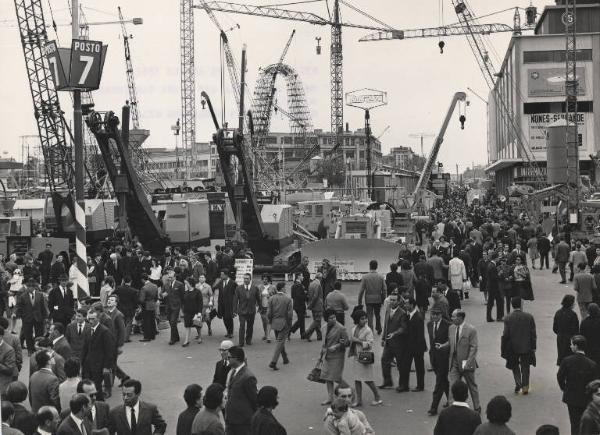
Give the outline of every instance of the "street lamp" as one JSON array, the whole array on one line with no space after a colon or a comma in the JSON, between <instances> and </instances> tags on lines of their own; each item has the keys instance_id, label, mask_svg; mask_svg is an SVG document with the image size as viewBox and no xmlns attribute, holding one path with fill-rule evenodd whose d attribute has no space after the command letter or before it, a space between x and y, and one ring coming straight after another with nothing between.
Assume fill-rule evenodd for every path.
<instances>
[{"instance_id":1,"label":"street lamp","mask_svg":"<svg viewBox=\"0 0 600 435\"><path fill-rule=\"evenodd\" d=\"M487 147L488 161L488 165L490 162L490 147L489 124L489 102L483 98L471 88L467 86L467 90L469 91L484 103L486 104L486 133Z\"/></svg>"}]
</instances>

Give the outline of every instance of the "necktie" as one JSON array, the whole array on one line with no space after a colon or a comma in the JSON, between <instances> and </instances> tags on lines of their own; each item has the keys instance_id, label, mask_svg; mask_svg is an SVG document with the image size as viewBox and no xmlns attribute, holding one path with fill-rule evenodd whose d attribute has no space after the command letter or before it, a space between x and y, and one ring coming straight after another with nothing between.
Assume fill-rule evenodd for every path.
<instances>
[{"instance_id":1,"label":"necktie","mask_svg":"<svg viewBox=\"0 0 600 435\"><path fill-rule=\"evenodd\" d=\"M454 353L456 354L457 350L457 348L459 340L459 334L460 330L459 327L457 327L456 332L456 337Z\"/></svg>"},{"instance_id":2,"label":"necktie","mask_svg":"<svg viewBox=\"0 0 600 435\"><path fill-rule=\"evenodd\" d=\"M135 414L135 410L132 406L131 409L131 420L130 424L131 430L132 435L136 435L137 423Z\"/></svg>"},{"instance_id":3,"label":"necktie","mask_svg":"<svg viewBox=\"0 0 600 435\"><path fill-rule=\"evenodd\" d=\"M32 304L34 303L35 295L32 291L31 296L31 300Z\"/></svg>"},{"instance_id":4,"label":"necktie","mask_svg":"<svg viewBox=\"0 0 600 435\"><path fill-rule=\"evenodd\" d=\"M435 337L435 336L437 333L439 325L439 322L435 322L434 333L434 339Z\"/></svg>"},{"instance_id":5,"label":"necktie","mask_svg":"<svg viewBox=\"0 0 600 435\"><path fill-rule=\"evenodd\" d=\"M82 332L82 327L80 324L78 327L78 335L81 336Z\"/></svg>"},{"instance_id":6,"label":"necktie","mask_svg":"<svg viewBox=\"0 0 600 435\"><path fill-rule=\"evenodd\" d=\"M87 435L87 431L86 431L84 423L82 422L80 426L80 428L82 435Z\"/></svg>"}]
</instances>

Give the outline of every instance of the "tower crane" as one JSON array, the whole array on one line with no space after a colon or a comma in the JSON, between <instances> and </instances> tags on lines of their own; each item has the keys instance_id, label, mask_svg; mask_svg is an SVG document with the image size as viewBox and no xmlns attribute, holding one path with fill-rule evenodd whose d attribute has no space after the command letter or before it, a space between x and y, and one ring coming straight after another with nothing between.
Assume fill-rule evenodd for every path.
<instances>
[{"instance_id":1,"label":"tower crane","mask_svg":"<svg viewBox=\"0 0 600 435\"><path fill-rule=\"evenodd\" d=\"M37 125L45 164L46 176L50 189L56 222L57 230L62 231L61 209L63 204L67 205L73 215L74 171L71 145L67 141L67 133L66 124L52 77L43 53L43 48L48 41L48 37L41 0L15 0L14 2L25 61L25 65L33 103L33 110Z\"/></svg>"},{"instance_id":2,"label":"tower crane","mask_svg":"<svg viewBox=\"0 0 600 435\"><path fill-rule=\"evenodd\" d=\"M119 5L118 10L119 19L121 26L124 48L124 53L126 65L126 72L129 96L129 103L131 114L131 121L134 129L139 129L139 112L137 95L130 49L129 40L131 37L127 31L120 6Z\"/></svg>"},{"instance_id":3,"label":"tower crane","mask_svg":"<svg viewBox=\"0 0 600 435\"><path fill-rule=\"evenodd\" d=\"M421 132L421 133L408 134L410 138L420 138L420 146L421 154L424 158L424 143L423 139L427 137L435 137L435 134L425 133Z\"/></svg>"}]
</instances>

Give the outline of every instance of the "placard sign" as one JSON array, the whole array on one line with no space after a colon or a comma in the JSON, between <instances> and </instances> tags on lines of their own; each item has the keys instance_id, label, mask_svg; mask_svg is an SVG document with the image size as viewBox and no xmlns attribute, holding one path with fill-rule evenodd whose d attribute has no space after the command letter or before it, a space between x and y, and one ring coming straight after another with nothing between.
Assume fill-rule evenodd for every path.
<instances>
[{"instance_id":1,"label":"placard sign","mask_svg":"<svg viewBox=\"0 0 600 435\"><path fill-rule=\"evenodd\" d=\"M73 39L71 49L62 48L58 48L54 41L49 42L44 48L44 53L48 61L53 79L57 90L95 90L99 88L103 68L106 55L107 46L103 45L101 41L94 41L77 39Z\"/></svg>"},{"instance_id":2,"label":"placard sign","mask_svg":"<svg viewBox=\"0 0 600 435\"><path fill-rule=\"evenodd\" d=\"M236 271L236 276L235 280L238 285L242 285L243 283L244 275L248 273L252 276L253 272L253 259L236 259L234 264Z\"/></svg>"}]
</instances>

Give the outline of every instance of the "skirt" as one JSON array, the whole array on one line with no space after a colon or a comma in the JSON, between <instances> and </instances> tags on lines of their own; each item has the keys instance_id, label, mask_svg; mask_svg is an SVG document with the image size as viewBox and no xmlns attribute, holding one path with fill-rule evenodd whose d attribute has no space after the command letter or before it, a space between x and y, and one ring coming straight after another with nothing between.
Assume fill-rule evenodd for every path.
<instances>
[{"instance_id":1,"label":"skirt","mask_svg":"<svg viewBox=\"0 0 600 435\"><path fill-rule=\"evenodd\" d=\"M193 320L196 314L197 313L188 313L184 312L183 315L183 320L184 326L185 328L189 328L194 327Z\"/></svg>"},{"instance_id":2,"label":"skirt","mask_svg":"<svg viewBox=\"0 0 600 435\"><path fill-rule=\"evenodd\" d=\"M373 364L363 364L358 361L358 357L356 355L353 359L353 377L355 381L360 381L365 382L374 381Z\"/></svg>"},{"instance_id":3,"label":"skirt","mask_svg":"<svg viewBox=\"0 0 600 435\"><path fill-rule=\"evenodd\" d=\"M341 382L344 366L344 357L338 358L324 359L323 364L321 368L321 379L328 381L337 382Z\"/></svg>"}]
</instances>

